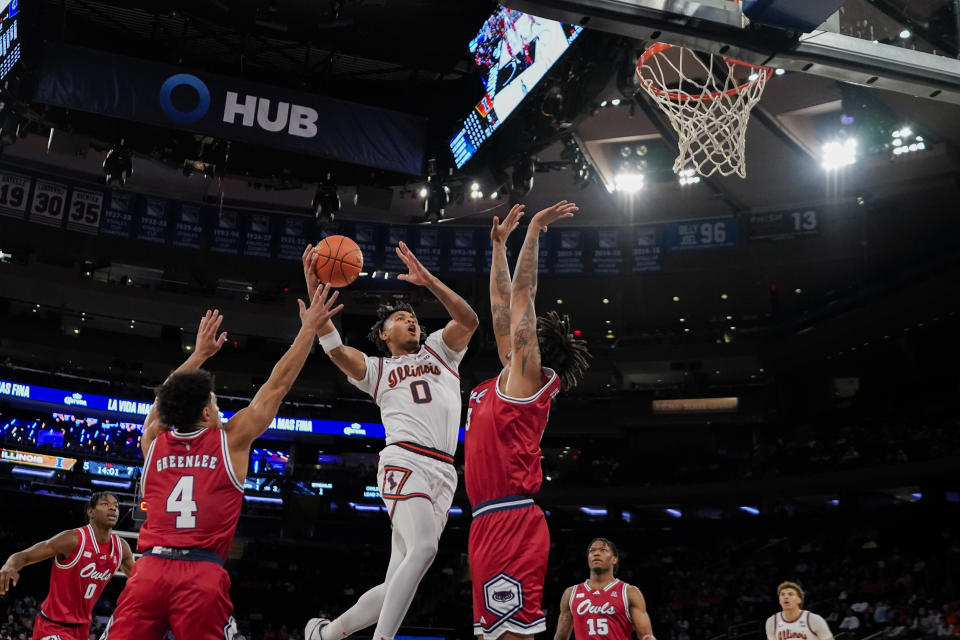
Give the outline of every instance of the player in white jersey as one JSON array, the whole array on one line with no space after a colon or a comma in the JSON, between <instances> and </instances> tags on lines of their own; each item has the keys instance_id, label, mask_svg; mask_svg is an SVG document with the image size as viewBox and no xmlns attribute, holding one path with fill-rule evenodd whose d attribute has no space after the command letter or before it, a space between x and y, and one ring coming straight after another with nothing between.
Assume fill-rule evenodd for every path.
<instances>
[{"instance_id":1,"label":"player in white jersey","mask_svg":"<svg viewBox=\"0 0 960 640\"><path fill-rule=\"evenodd\" d=\"M767 640L833 640L833 635L823 617L814 613L801 609L804 598L804 593L800 586L792 582L782 582L777 589L779 601L782 611L767 619L765 627Z\"/></svg>"},{"instance_id":2,"label":"player in white jersey","mask_svg":"<svg viewBox=\"0 0 960 640\"><path fill-rule=\"evenodd\" d=\"M381 305L369 338L387 355L375 358L343 344L333 324L328 323L318 331L321 347L352 384L369 394L380 408L386 434L386 446L380 453L378 484L392 521L392 549L384 582L363 594L354 606L332 622L318 618L310 619L305 628L305 640L340 640L375 623L374 640L393 640L421 579L433 561L458 481L453 459L457 444L462 404L458 368L479 320L469 304L425 268L402 241L396 251L410 272L398 278L427 288L439 299L452 318L442 331L432 333L425 339L413 310L408 304ZM310 291L317 287L312 246L308 246L303 257L304 271Z\"/></svg>"}]
</instances>

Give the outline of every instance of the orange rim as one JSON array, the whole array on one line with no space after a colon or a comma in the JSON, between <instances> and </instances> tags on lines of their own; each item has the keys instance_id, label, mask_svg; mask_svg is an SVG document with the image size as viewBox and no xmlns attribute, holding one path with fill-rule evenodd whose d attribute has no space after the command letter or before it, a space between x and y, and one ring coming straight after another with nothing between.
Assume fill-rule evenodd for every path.
<instances>
[{"instance_id":1,"label":"orange rim","mask_svg":"<svg viewBox=\"0 0 960 640\"><path fill-rule=\"evenodd\" d=\"M641 66L654 56L674 47L674 45L663 43L656 43L643 51L636 64L636 75L645 89L656 94L677 102L703 100L713 100L724 95L730 97L757 83L765 83L773 72L771 68L765 66L748 63L728 57L721 57L725 62L758 70L758 78L750 80L728 90L703 94L689 94L665 90L653 85L653 81L643 78L640 72Z\"/></svg>"}]
</instances>

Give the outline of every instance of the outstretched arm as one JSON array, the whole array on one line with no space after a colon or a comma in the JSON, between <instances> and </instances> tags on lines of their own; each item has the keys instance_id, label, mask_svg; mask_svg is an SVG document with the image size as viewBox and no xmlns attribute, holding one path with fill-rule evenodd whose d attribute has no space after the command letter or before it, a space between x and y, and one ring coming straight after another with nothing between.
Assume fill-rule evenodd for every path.
<instances>
[{"instance_id":1,"label":"outstretched arm","mask_svg":"<svg viewBox=\"0 0 960 640\"><path fill-rule=\"evenodd\" d=\"M125 576L130 577L132 573L134 562L134 558L133 553L129 545L125 539L121 538L122 554L121 563L119 569Z\"/></svg>"},{"instance_id":2,"label":"outstretched arm","mask_svg":"<svg viewBox=\"0 0 960 640\"><path fill-rule=\"evenodd\" d=\"M634 586L630 586L627 593L630 615L638 640L655 640L653 634L651 620L647 610L645 600L642 594L638 588Z\"/></svg>"},{"instance_id":3,"label":"outstretched arm","mask_svg":"<svg viewBox=\"0 0 960 640\"><path fill-rule=\"evenodd\" d=\"M227 337L227 331L217 334L224 318L217 309L212 310L208 309L201 319L193 352L171 375L182 372L196 370L202 367L206 360L219 351ZM162 424L154 404L149 411L144 423L141 441L142 452L146 458L151 445L157 436L166 426Z\"/></svg>"},{"instance_id":4,"label":"outstretched arm","mask_svg":"<svg viewBox=\"0 0 960 640\"><path fill-rule=\"evenodd\" d=\"M532 218L519 255L511 291L510 314L511 345L512 351L504 393L515 398L526 398L534 395L542 385L541 358L537 333L535 302L537 283L539 252L539 236L541 231L546 231L549 225L558 220L571 217L578 210L575 204L562 201L539 212Z\"/></svg>"},{"instance_id":5,"label":"outstretched arm","mask_svg":"<svg viewBox=\"0 0 960 640\"><path fill-rule=\"evenodd\" d=\"M452 319L444 329L442 335L444 343L453 350L459 352L466 348L479 323L476 313L463 298L430 273L420 262L404 242L400 242L396 250L398 257L402 260L409 270L409 274L400 274L397 278L417 285L424 286L434 294L450 315Z\"/></svg>"},{"instance_id":6,"label":"outstretched arm","mask_svg":"<svg viewBox=\"0 0 960 640\"><path fill-rule=\"evenodd\" d=\"M237 452L245 462L249 447L255 439L264 433L275 418L281 402L304 366L318 328L342 309L343 305L333 306L340 292L330 294L333 288L328 285L315 291L309 308L298 298L299 312L302 325L292 345L274 367L268 380L261 386L248 406L235 414L225 427L232 454Z\"/></svg>"},{"instance_id":7,"label":"outstretched arm","mask_svg":"<svg viewBox=\"0 0 960 640\"><path fill-rule=\"evenodd\" d=\"M510 234L518 225L525 205L519 204L513 206L502 223L494 215L491 233L491 240L493 252L490 276L490 300L494 334L501 363L504 367L508 367L508 356L510 352L510 309L511 281L506 250L506 241Z\"/></svg>"},{"instance_id":8,"label":"outstretched arm","mask_svg":"<svg viewBox=\"0 0 960 640\"><path fill-rule=\"evenodd\" d=\"M37 543L26 549L12 554L0 568L0 596L5 595L11 587L17 585L19 578L19 571L24 567L57 556L67 557L75 551L80 541L79 535L73 530L66 530L47 540Z\"/></svg>"},{"instance_id":9,"label":"outstretched arm","mask_svg":"<svg viewBox=\"0 0 960 640\"><path fill-rule=\"evenodd\" d=\"M563 594L560 605L560 612L554 640L568 640L572 630L573 624L573 619L570 607L570 600L572 593L572 587L568 587Z\"/></svg>"},{"instance_id":10,"label":"outstretched arm","mask_svg":"<svg viewBox=\"0 0 960 640\"><path fill-rule=\"evenodd\" d=\"M331 360L345 375L355 380L362 380L366 373L366 355L358 350L340 343L337 347L323 349ZM309 296L313 296L320 284L315 270L316 253L312 244L308 244L302 256L304 274ZM322 345L325 340L333 339L336 343L340 342L338 333L331 319L319 327L318 334Z\"/></svg>"}]
</instances>

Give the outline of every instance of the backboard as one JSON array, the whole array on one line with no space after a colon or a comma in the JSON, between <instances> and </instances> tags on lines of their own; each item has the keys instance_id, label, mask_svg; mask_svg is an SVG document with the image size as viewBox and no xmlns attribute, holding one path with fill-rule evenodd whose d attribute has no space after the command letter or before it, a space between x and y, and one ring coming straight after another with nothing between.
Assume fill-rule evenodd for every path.
<instances>
[{"instance_id":1,"label":"backboard","mask_svg":"<svg viewBox=\"0 0 960 640\"><path fill-rule=\"evenodd\" d=\"M815 30L799 33L750 22L744 15L739 2L726 0L506 0L505 5L536 15L635 38L649 45L659 41L708 53L720 54L754 64L813 74L855 84L886 89L918 97L960 104L960 62L958 58L957 19L952 9L953 0L926 0L904 4L886 0L850 0Z\"/></svg>"}]
</instances>

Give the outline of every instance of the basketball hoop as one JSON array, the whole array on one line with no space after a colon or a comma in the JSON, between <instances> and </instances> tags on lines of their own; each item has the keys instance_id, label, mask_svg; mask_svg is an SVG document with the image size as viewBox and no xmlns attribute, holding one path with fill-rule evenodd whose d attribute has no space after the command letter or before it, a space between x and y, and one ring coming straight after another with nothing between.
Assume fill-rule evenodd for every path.
<instances>
[{"instance_id":1,"label":"basketball hoop","mask_svg":"<svg viewBox=\"0 0 960 640\"><path fill-rule=\"evenodd\" d=\"M636 75L641 87L652 97L667 116L678 135L679 154L673 166L674 173L693 170L705 177L718 173L724 176L736 174L745 179L745 152L746 132L751 110L759 102L768 79L773 73L772 69L716 55L699 55L690 49L657 42L643 52L636 64Z\"/></svg>"}]
</instances>

